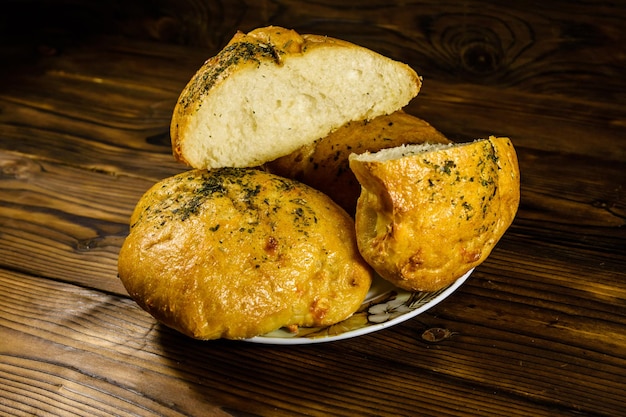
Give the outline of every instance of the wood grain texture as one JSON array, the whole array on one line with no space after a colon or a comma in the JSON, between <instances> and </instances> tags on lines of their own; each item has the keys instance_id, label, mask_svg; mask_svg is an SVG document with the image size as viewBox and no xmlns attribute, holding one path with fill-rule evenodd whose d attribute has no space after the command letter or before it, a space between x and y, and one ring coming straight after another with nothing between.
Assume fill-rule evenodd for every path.
<instances>
[{"instance_id":1,"label":"wood grain texture","mask_svg":"<svg viewBox=\"0 0 626 417\"><path fill-rule=\"evenodd\" d=\"M203 45L213 48L223 45L229 26L246 31L263 24L275 24L294 28L302 32L321 33L353 41L410 64L426 77L448 82L468 82L474 84L513 88L526 92L587 98L610 103L626 101L622 90L614 87L623 85L621 74L626 67L626 57L621 52L626 41L622 23L626 15L625 2L557 1L544 2L524 1L513 4L492 1L369 1L365 4L360 1L310 1L304 8L299 0L252 2L243 1L235 6L218 7L214 2L188 0L174 7L162 6L161 13L179 24L179 40L188 44ZM158 26L159 19L154 19L154 25ZM199 14L205 18L192 18Z\"/></svg>"},{"instance_id":2,"label":"wood grain texture","mask_svg":"<svg viewBox=\"0 0 626 417\"><path fill-rule=\"evenodd\" d=\"M126 298L3 271L0 281L5 296L1 304L3 332L12 338L2 349L2 377L11 389L3 392L12 410L29 410L33 403L43 402L42 409L83 407L83 411L104 415L137 413L143 415L200 415L205 401L226 415L293 415L304 409L308 415L466 415L474 412L487 415L558 415L573 407L581 412L592 412L603 415L621 404L620 380L624 377L624 359L614 358L610 364L597 353L563 343L558 351L546 357L545 346L555 346L533 319L513 337L507 327L505 300L488 309L476 308L494 302L493 291L487 288L480 301L481 284L458 293L437 315L427 314L412 322L399 326L397 330L364 337L364 343L352 341L306 347L269 347L238 342L197 342L155 324L153 319ZM433 326L446 326L454 332L450 339L437 343L427 343L419 335ZM589 383L585 388L567 376L585 372ZM491 326L480 325L484 316L500 315ZM475 311L469 322L466 308ZM454 397L464 398L463 403L454 403ZM319 374L324 372L324 383L320 384ZM595 365L600 361L606 363L600 369ZM91 396L87 404L80 396Z\"/></svg>"},{"instance_id":3,"label":"wood grain texture","mask_svg":"<svg viewBox=\"0 0 626 417\"><path fill-rule=\"evenodd\" d=\"M622 23L626 17L626 3L587 1L522 1L511 4L491 0L465 1L344 1L339 4L334 1L265 0L232 2L196 0L120 3L96 2L80 5L69 2L32 1L26 6L14 0L13 12L5 17L4 38L20 40L33 49L55 53L94 33L121 33L137 38L200 46L215 54L237 30L247 31L256 27L271 24L293 28L302 32L319 33L353 41L410 64L426 77L447 82L468 82L474 84L513 88L520 91L625 104L623 73L626 63L623 47L626 41ZM98 24L88 23L95 14L100 17ZM49 15L55 16L58 21L50 20Z\"/></svg>"},{"instance_id":4,"label":"wood grain texture","mask_svg":"<svg viewBox=\"0 0 626 417\"><path fill-rule=\"evenodd\" d=\"M277 0L224 2L195 0L84 3L34 0L1 16L0 51L10 58L0 71L0 415L127 416L326 416L330 415L441 416L626 416L626 195L626 111L624 2L520 2L507 5L492 1L355 2ZM425 314L381 332L336 343L305 346L270 346L230 341L196 342L162 326L130 300L116 276L117 252L128 230L128 218L141 194L158 180L186 169L172 158L168 131L172 108L180 91L196 69L239 29L248 30L268 23L345 38L410 63L424 76L424 88L406 110L427 120L453 140L464 141L493 134L511 137L517 149L522 176L522 199L517 218L491 255L454 295ZM85 24L96 14L103 18L99 24Z\"/></svg>"}]
</instances>

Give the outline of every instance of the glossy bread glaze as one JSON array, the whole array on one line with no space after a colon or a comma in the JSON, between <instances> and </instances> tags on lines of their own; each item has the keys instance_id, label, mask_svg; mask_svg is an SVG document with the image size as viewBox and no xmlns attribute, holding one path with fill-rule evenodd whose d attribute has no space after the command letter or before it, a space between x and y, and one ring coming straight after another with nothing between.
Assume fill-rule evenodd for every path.
<instances>
[{"instance_id":1,"label":"glossy bread glaze","mask_svg":"<svg viewBox=\"0 0 626 417\"><path fill-rule=\"evenodd\" d=\"M351 156L350 165L363 187L357 206L355 221L359 248L364 257L381 276L402 288L415 291L434 291L449 285L466 272L484 261L513 220L519 204L519 170L514 148L509 138L491 138L466 144L449 145L425 152L411 153L408 145L406 156L397 149L390 149L395 154L387 160L385 151L363 157Z\"/></svg>"},{"instance_id":2,"label":"glossy bread glaze","mask_svg":"<svg viewBox=\"0 0 626 417\"><path fill-rule=\"evenodd\" d=\"M197 339L246 338L266 333L281 327L316 326L333 324L350 316L360 306L370 287L371 271L360 256L356 247L353 220L326 196L304 185L259 170L226 168L212 171L194 170L170 177L154 185L140 200L131 219L131 230L119 254L119 275L132 298L155 317L169 326Z\"/></svg>"}]
</instances>

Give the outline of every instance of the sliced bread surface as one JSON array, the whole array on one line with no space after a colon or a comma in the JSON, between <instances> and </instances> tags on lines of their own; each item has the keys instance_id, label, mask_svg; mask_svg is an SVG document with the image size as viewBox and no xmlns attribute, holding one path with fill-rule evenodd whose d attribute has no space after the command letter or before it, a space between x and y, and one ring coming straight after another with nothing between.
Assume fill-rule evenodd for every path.
<instances>
[{"instance_id":1,"label":"sliced bread surface","mask_svg":"<svg viewBox=\"0 0 626 417\"><path fill-rule=\"evenodd\" d=\"M409 66L352 43L320 35L300 35L292 30L274 26L257 29L247 34L237 33L224 49L204 63L183 90L175 107L171 124L171 135L174 157L195 168L242 167L257 166L290 153L302 146L309 144L351 121L367 120L402 109L418 94L421 84L420 78Z\"/></svg>"}]
</instances>

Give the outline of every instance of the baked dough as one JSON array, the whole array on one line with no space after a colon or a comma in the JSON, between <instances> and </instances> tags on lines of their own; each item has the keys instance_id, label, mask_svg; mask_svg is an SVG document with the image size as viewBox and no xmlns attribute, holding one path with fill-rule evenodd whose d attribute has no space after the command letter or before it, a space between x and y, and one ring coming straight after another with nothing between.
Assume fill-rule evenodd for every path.
<instances>
[{"instance_id":1,"label":"baked dough","mask_svg":"<svg viewBox=\"0 0 626 417\"><path fill-rule=\"evenodd\" d=\"M174 157L194 168L243 167L257 166L293 152L298 148L321 138L350 121L371 119L401 109L418 93L421 83L415 71L406 65L349 42L318 35L299 35L294 30L271 26L257 29L247 34L237 33L224 49L204 63L182 91L174 110L170 128Z\"/></svg>"},{"instance_id":2,"label":"baked dough","mask_svg":"<svg viewBox=\"0 0 626 417\"><path fill-rule=\"evenodd\" d=\"M380 116L369 121L365 120L350 122L323 138L302 147L290 154L280 158L265 165L270 172L300 181L327 194L350 214L354 216L357 200L361 191L361 186L350 169L348 158L351 153L374 152L383 149L407 144L438 143L450 143L447 138L425 120L401 111L397 111L389 115Z\"/></svg>"},{"instance_id":3,"label":"baked dough","mask_svg":"<svg viewBox=\"0 0 626 417\"><path fill-rule=\"evenodd\" d=\"M300 183L258 170L250 169L224 168L210 171L193 170L165 179L153 186L140 200L131 217L131 230L120 251L118 265L120 278L132 298L143 308L163 323L197 339L241 339L263 334L284 327L331 325L348 317L360 306L370 288L372 271L359 254L355 240L353 220L327 196Z\"/></svg>"},{"instance_id":4,"label":"baked dough","mask_svg":"<svg viewBox=\"0 0 626 417\"><path fill-rule=\"evenodd\" d=\"M381 276L399 287L412 291L436 291L452 283L461 276L484 261L514 219L519 203L519 168L514 148L509 138L491 138L468 143L451 145L413 145L350 156L350 166L362 186L355 217L357 240L360 252L366 260Z\"/></svg>"}]
</instances>

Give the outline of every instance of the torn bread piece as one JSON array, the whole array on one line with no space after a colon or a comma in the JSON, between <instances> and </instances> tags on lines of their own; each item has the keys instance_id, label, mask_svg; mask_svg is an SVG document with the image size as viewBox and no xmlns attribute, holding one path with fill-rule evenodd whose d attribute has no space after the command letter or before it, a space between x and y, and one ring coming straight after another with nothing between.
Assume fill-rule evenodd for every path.
<instances>
[{"instance_id":1,"label":"torn bread piece","mask_svg":"<svg viewBox=\"0 0 626 417\"><path fill-rule=\"evenodd\" d=\"M350 155L350 166L362 186L362 192L358 200L355 218L357 241L361 254L380 276L400 287L411 291L435 291L447 286L468 271L484 261L512 222L518 209L520 194L520 175L515 151L510 139L501 137L492 137L468 143L409 145L384 150L374 153L354 154Z\"/></svg>"}]
</instances>

